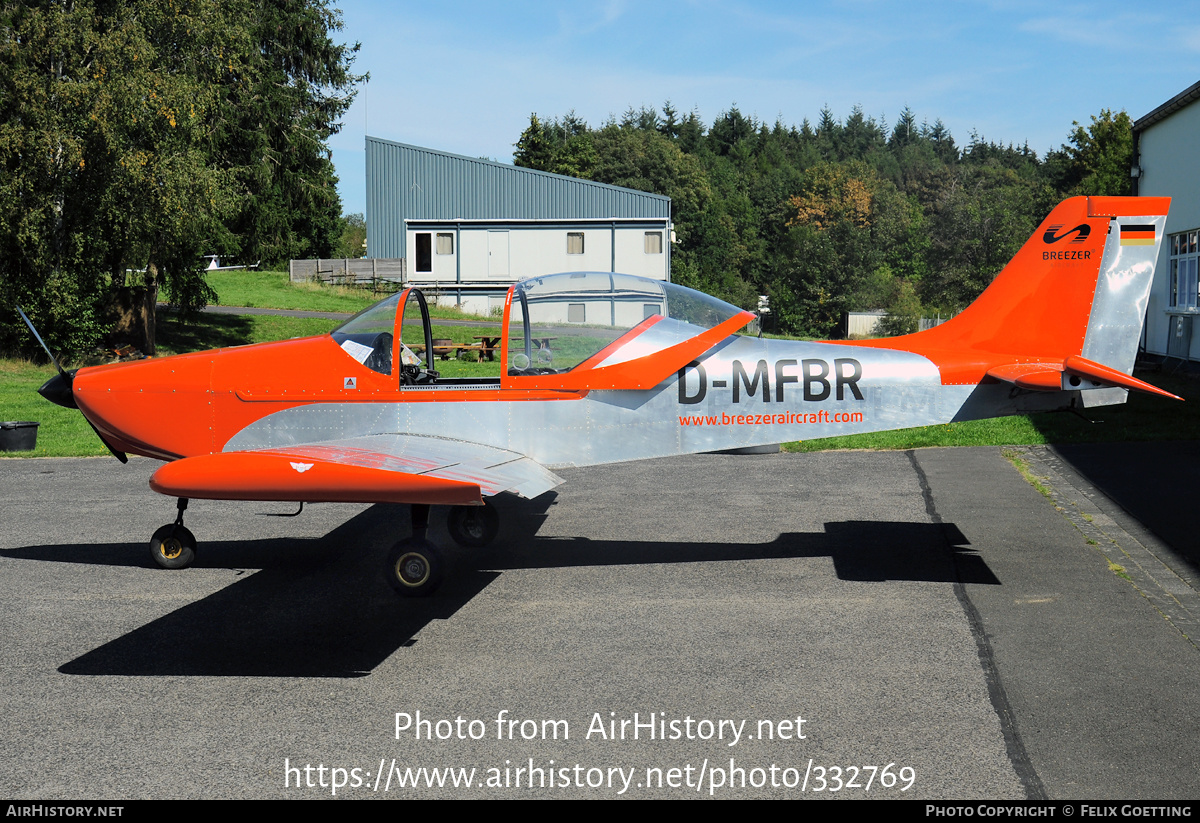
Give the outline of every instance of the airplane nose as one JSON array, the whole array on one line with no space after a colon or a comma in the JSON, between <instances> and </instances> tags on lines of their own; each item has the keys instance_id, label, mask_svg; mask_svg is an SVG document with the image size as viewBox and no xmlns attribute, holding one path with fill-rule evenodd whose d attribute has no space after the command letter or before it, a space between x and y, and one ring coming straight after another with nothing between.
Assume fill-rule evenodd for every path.
<instances>
[{"instance_id":1,"label":"airplane nose","mask_svg":"<svg viewBox=\"0 0 1200 823\"><path fill-rule=\"evenodd\" d=\"M211 374L216 353L197 353L82 368L72 378L71 390L76 404L100 435L123 451L168 459L211 451L213 415L211 389Z\"/></svg>"},{"instance_id":2,"label":"airplane nose","mask_svg":"<svg viewBox=\"0 0 1200 823\"><path fill-rule=\"evenodd\" d=\"M57 374L45 382L37 391L44 398L62 407L74 409L78 408L73 395L72 387L75 371Z\"/></svg>"}]
</instances>

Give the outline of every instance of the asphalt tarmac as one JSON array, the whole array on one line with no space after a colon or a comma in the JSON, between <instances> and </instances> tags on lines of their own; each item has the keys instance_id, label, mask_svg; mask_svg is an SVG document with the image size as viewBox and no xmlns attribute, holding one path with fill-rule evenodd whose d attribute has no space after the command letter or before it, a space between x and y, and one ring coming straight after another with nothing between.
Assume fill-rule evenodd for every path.
<instances>
[{"instance_id":1,"label":"asphalt tarmac","mask_svg":"<svg viewBox=\"0 0 1200 823\"><path fill-rule=\"evenodd\" d=\"M174 502L148 491L154 461L97 459L0 460L0 724L0 796L29 799L351 797L617 797L1025 799L1190 798L1200 797L1200 654L1191 639L1200 609L1188 517L1194 445L1016 450L1045 493L1028 483L998 448L693 457L559 472L568 482L535 501L501 500L501 536L486 550L452 546L436 508L430 536L446 548L454 570L435 598L398 600L380 573L391 543L408 533L404 506L311 505L293 519L288 504L192 502L184 521L200 541L195 567L171 573L152 566L146 542L155 528L174 519Z\"/></svg>"}]
</instances>

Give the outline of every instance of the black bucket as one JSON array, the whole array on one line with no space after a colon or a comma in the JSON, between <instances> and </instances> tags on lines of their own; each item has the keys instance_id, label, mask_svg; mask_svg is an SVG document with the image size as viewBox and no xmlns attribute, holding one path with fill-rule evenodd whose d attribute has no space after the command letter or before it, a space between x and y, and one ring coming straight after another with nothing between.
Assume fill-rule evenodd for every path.
<instances>
[{"instance_id":1,"label":"black bucket","mask_svg":"<svg viewBox=\"0 0 1200 823\"><path fill-rule=\"evenodd\" d=\"M9 421L0 423L0 451L30 451L35 449L39 422Z\"/></svg>"}]
</instances>

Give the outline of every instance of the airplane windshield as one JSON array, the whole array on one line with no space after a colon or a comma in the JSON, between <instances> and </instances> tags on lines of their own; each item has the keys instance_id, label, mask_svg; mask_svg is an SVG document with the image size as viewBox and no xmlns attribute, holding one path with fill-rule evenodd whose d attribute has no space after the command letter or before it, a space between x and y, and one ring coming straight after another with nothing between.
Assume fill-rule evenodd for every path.
<instances>
[{"instance_id":1,"label":"airplane windshield","mask_svg":"<svg viewBox=\"0 0 1200 823\"><path fill-rule=\"evenodd\" d=\"M624 354L609 351L604 362L642 356L692 337L741 313L740 309L708 295L662 281L614 273L582 272L530 278L515 285L511 304L509 334L509 375L553 374L566 372L595 356L636 327L644 327L643 333L621 349Z\"/></svg>"},{"instance_id":2,"label":"airplane windshield","mask_svg":"<svg viewBox=\"0 0 1200 823\"><path fill-rule=\"evenodd\" d=\"M398 293L356 314L332 332L332 337L344 351L360 363L381 374L390 375L392 371L393 334L398 304L402 293Z\"/></svg>"}]
</instances>

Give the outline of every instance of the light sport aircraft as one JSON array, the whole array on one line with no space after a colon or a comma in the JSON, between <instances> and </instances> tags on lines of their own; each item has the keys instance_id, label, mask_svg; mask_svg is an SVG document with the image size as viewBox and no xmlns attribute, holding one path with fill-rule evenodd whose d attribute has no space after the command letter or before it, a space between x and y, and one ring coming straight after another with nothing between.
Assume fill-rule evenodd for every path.
<instances>
[{"instance_id":1,"label":"light sport aircraft","mask_svg":"<svg viewBox=\"0 0 1200 823\"><path fill-rule=\"evenodd\" d=\"M445 561L426 537L430 505L449 505L448 532L460 545L483 546L497 534L498 516L486 499L502 492L533 498L562 483L554 469L1051 410L1076 409L1124 402L1128 389L1173 396L1131 376L1169 198L1079 197L1060 203L976 302L952 320L928 331L879 341L795 342L738 335L755 316L706 295L667 283L614 273L569 273L531 278L515 284L507 294L500 345L502 374L496 378L444 379L433 367L434 348L425 298L413 287L380 302L323 336L62 372L39 390L49 400L79 408L114 454L135 453L168 461L150 478L153 491L178 498L178 518L155 532L149 546L158 565L177 569L192 563L197 541L181 522L189 498L302 502L336 501L409 503L412 507L412 535L396 544L388 559L387 578L401 595L429 595L439 583Z\"/></svg>"},{"instance_id":2,"label":"light sport aircraft","mask_svg":"<svg viewBox=\"0 0 1200 823\"><path fill-rule=\"evenodd\" d=\"M253 264L229 265L225 266L221 265L221 259L219 255L206 255L201 258L209 261L208 265L204 267L204 271L208 272L217 271L241 270L257 268L261 261L257 261Z\"/></svg>"}]
</instances>

